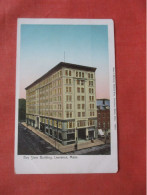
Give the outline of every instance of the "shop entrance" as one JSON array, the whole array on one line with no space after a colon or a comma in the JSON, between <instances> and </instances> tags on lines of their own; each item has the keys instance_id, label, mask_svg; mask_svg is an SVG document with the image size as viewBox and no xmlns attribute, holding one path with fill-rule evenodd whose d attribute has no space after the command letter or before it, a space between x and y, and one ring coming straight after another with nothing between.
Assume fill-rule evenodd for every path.
<instances>
[{"instance_id":1,"label":"shop entrance","mask_svg":"<svg viewBox=\"0 0 147 195\"><path fill-rule=\"evenodd\" d=\"M37 117L37 127L39 130L39 117Z\"/></svg>"},{"instance_id":2,"label":"shop entrance","mask_svg":"<svg viewBox=\"0 0 147 195\"><path fill-rule=\"evenodd\" d=\"M78 140L85 140L86 138L86 128L82 129L78 129Z\"/></svg>"},{"instance_id":3,"label":"shop entrance","mask_svg":"<svg viewBox=\"0 0 147 195\"><path fill-rule=\"evenodd\" d=\"M89 131L89 139L94 139L94 131Z\"/></svg>"}]
</instances>

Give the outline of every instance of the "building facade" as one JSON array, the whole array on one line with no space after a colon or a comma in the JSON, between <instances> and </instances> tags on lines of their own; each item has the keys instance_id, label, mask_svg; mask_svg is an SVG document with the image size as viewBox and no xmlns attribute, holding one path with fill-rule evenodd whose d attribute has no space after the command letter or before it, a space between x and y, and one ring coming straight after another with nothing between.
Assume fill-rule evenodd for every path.
<instances>
[{"instance_id":1,"label":"building facade","mask_svg":"<svg viewBox=\"0 0 147 195\"><path fill-rule=\"evenodd\" d=\"M81 140L86 140L93 139L97 138L98 134L97 129L97 119L96 96L96 89L95 74L96 68L84 66L73 64L61 62L44 75L26 88L26 120L27 124L32 126L42 131L49 136L64 145L71 144L75 143Z\"/></svg>"},{"instance_id":2,"label":"building facade","mask_svg":"<svg viewBox=\"0 0 147 195\"><path fill-rule=\"evenodd\" d=\"M106 99L98 99L96 100L97 108L97 121L98 129L106 130L110 130L110 100Z\"/></svg>"}]
</instances>

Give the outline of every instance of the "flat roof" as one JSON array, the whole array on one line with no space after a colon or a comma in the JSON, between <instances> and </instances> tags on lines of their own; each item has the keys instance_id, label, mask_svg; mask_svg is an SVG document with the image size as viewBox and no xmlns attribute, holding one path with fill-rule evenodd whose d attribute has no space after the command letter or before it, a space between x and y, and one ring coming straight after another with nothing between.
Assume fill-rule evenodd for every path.
<instances>
[{"instance_id":1,"label":"flat roof","mask_svg":"<svg viewBox=\"0 0 147 195\"><path fill-rule=\"evenodd\" d=\"M82 70L95 72L96 70L96 68L95 67L91 67L80 65L69 63L63 62L61 62L58 64L42 76L38 79L36 80L31 84L25 88L26 90L33 86L41 81L55 72L59 70L64 67L67 68Z\"/></svg>"}]
</instances>

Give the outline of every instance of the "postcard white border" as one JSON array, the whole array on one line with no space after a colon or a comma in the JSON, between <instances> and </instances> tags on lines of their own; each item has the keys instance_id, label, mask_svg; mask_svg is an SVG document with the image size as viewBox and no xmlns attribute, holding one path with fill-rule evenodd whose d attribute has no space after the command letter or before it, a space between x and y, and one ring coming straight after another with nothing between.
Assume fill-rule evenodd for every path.
<instances>
[{"instance_id":1,"label":"postcard white border","mask_svg":"<svg viewBox=\"0 0 147 195\"><path fill-rule=\"evenodd\" d=\"M118 169L117 132L117 126L116 103L116 95L115 72L115 64L114 29L114 24L112 19L28 19L23 19L19 18L17 22L17 46L16 69L16 91L15 114L15 174L52 174L85 173L117 173ZM20 55L20 30L21 24L52 24L87 25L108 25L108 36L109 58L109 73L110 95L110 109L111 115L110 113L111 127L111 155L76 155L78 159L71 159L69 155L59 155L64 157L68 156L68 159L56 159L57 155L49 155L47 157L52 157L52 159L42 159L32 160L29 154L30 159L28 160L23 159L23 155L17 155L18 147L18 110L19 88L19 77ZM46 154L40 156L47 156ZM36 155L39 157L40 155Z\"/></svg>"}]
</instances>

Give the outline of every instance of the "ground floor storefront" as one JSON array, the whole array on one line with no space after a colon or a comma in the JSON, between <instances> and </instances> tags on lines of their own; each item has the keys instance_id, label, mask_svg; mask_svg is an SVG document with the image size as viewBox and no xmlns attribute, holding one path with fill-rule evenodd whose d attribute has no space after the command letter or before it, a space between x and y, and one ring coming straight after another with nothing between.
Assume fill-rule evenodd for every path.
<instances>
[{"instance_id":1,"label":"ground floor storefront","mask_svg":"<svg viewBox=\"0 0 147 195\"><path fill-rule=\"evenodd\" d=\"M31 116L26 117L26 123L31 126L47 135L54 140L62 144L63 145L77 144L80 141L93 140L98 138L97 125L96 127L97 122L95 125L83 127L76 127L71 125L71 127L69 127L68 123L74 123L75 125L75 121L73 120L70 121L70 122L66 120L62 120L44 117L36 116ZM96 119L95 121L97 121Z\"/></svg>"}]
</instances>

